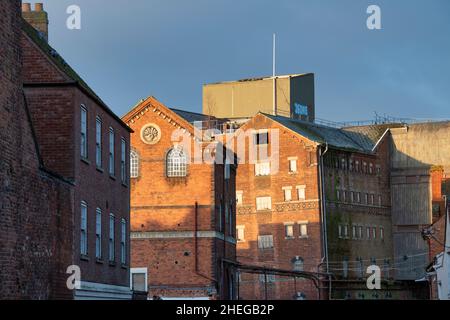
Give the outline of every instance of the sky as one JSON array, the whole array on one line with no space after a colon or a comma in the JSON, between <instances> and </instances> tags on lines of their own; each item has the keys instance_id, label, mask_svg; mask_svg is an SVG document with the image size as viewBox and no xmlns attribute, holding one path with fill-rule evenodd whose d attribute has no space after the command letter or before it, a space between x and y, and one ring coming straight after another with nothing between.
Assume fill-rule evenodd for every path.
<instances>
[{"instance_id":1,"label":"sky","mask_svg":"<svg viewBox=\"0 0 450 320\"><path fill-rule=\"evenodd\" d=\"M30 2L43 2L45 10L49 13L49 42L111 108L121 117L141 99L152 95L168 106L198 112L202 109L202 85L208 83L272 75L272 34L277 33L277 75L315 72L316 100L316 117L333 121L373 120L375 114L418 119L450 119L450 1L446 0L271 0L43 0ZM78 5L81 10L81 30L70 30L66 27L67 9L71 5ZM366 11L369 5L378 5L381 10L381 30L368 30L366 22L369 15Z\"/></svg>"}]
</instances>

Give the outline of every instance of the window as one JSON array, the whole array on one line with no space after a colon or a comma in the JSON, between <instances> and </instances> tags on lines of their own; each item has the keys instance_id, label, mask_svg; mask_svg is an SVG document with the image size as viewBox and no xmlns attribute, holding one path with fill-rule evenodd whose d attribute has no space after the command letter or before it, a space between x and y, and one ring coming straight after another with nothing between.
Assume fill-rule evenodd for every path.
<instances>
[{"instance_id":1,"label":"window","mask_svg":"<svg viewBox=\"0 0 450 320\"><path fill-rule=\"evenodd\" d=\"M352 171L353 171L354 167L354 165L353 160L349 160L349 170Z\"/></svg>"},{"instance_id":2,"label":"window","mask_svg":"<svg viewBox=\"0 0 450 320\"><path fill-rule=\"evenodd\" d=\"M114 129L110 127L109 130L109 174L112 176L116 175L115 174L115 161L114 157L115 141Z\"/></svg>"},{"instance_id":3,"label":"window","mask_svg":"<svg viewBox=\"0 0 450 320\"><path fill-rule=\"evenodd\" d=\"M341 193L340 190L336 190L336 200L339 201L340 201L341 197Z\"/></svg>"},{"instance_id":4,"label":"window","mask_svg":"<svg viewBox=\"0 0 450 320\"><path fill-rule=\"evenodd\" d=\"M376 195L372 194L370 196L370 204L373 205L375 204L375 196Z\"/></svg>"},{"instance_id":5,"label":"window","mask_svg":"<svg viewBox=\"0 0 450 320\"><path fill-rule=\"evenodd\" d=\"M125 219L122 219L121 222L121 262L124 266L125 265L127 260L126 257L126 228L127 228Z\"/></svg>"},{"instance_id":6,"label":"window","mask_svg":"<svg viewBox=\"0 0 450 320\"><path fill-rule=\"evenodd\" d=\"M96 120L96 166L101 169L102 165L102 121L100 117L97 117Z\"/></svg>"},{"instance_id":7,"label":"window","mask_svg":"<svg viewBox=\"0 0 450 320\"><path fill-rule=\"evenodd\" d=\"M293 224L286 224L285 227L285 237L288 238L294 238L294 228Z\"/></svg>"},{"instance_id":8,"label":"window","mask_svg":"<svg viewBox=\"0 0 450 320\"><path fill-rule=\"evenodd\" d=\"M290 173L294 173L297 172L297 158L290 158L289 161L289 171Z\"/></svg>"},{"instance_id":9,"label":"window","mask_svg":"<svg viewBox=\"0 0 450 320\"><path fill-rule=\"evenodd\" d=\"M367 204L368 206L369 202L369 195L367 192L365 195L365 204Z\"/></svg>"},{"instance_id":10,"label":"window","mask_svg":"<svg viewBox=\"0 0 450 320\"><path fill-rule=\"evenodd\" d=\"M271 197L257 197L256 200L256 208L258 211L265 210L271 210Z\"/></svg>"},{"instance_id":11,"label":"window","mask_svg":"<svg viewBox=\"0 0 450 320\"><path fill-rule=\"evenodd\" d=\"M349 262L347 257L344 257L344 259L342 263L343 268L342 272L343 278L347 278L348 276L348 270Z\"/></svg>"},{"instance_id":12,"label":"window","mask_svg":"<svg viewBox=\"0 0 450 320\"><path fill-rule=\"evenodd\" d=\"M371 237L371 229L370 227L366 227L366 237L369 241Z\"/></svg>"},{"instance_id":13,"label":"window","mask_svg":"<svg viewBox=\"0 0 450 320\"><path fill-rule=\"evenodd\" d=\"M131 178L138 178L139 176L139 158L138 154L135 150L131 150L130 155L130 174Z\"/></svg>"},{"instance_id":14,"label":"window","mask_svg":"<svg viewBox=\"0 0 450 320\"><path fill-rule=\"evenodd\" d=\"M228 230L229 236L233 236L234 221L233 220L233 206L231 202L228 208Z\"/></svg>"},{"instance_id":15,"label":"window","mask_svg":"<svg viewBox=\"0 0 450 320\"><path fill-rule=\"evenodd\" d=\"M382 196L380 195L378 195L378 205L381 206L382 206Z\"/></svg>"},{"instance_id":16,"label":"window","mask_svg":"<svg viewBox=\"0 0 450 320\"><path fill-rule=\"evenodd\" d=\"M363 238L363 226L359 226L358 229L358 238L361 239Z\"/></svg>"},{"instance_id":17,"label":"window","mask_svg":"<svg viewBox=\"0 0 450 320\"><path fill-rule=\"evenodd\" d=\"M389 274L390 268L390 260L388 259L384 259L383 270L383 272L385 279L389 279L390 277L390 272Z\"/></svg>"},{"instance_id":18,"label":"window","mask_svg":"<svg viewBox=\"0 0 450 320\"><path fill-rule=\"evenodd\" d=\"M348 238L348 225L339 225L338 228L339 238L343 238L344 239Z\"/></svg>"},{"instance_id":19,"label":"window","mask_svg":"<svg viewBox=\"0 0 450 320\"><path fill-rule=\"evenodd\" d=\"M301 201L305 201L306 199L306 186L298 186L296 187L297 191L298 200Z\"/></svg>"},{"instance_id":20,"label":"window","mask_svg":"<svg viewBox=\"0 0 450 320\"><path fill-rule=\"evenodd\" d=\"M352 227L352 235L353 239L357 239L357 227L358 226L354 225Z\"/></svg>"},{"instance_id":21,"label":"window","mask_svg":"<svg viewBox=\"0 0 450 320\"><path fill-rule=\"evenodd\" d=\"M361 257L358 257L357 260L357 269L359 278L363 278L364 276L364 270L363 261Z\"/></svg>"},{"instance_id":22,"label":"window","mask_svg":"<svg viewBox=\"0 0 450 320\"><path fill-rule=\"evenodd\" d=\"M138 292L146 292L148 291L147 287L148 281L148 275L147 268L131 268L130 273L130 278L131 276L130 282L131 286L131 290Z\"/></svg>"},{"instance_id":23,"label":"window","mask_svg":"<svg viewBox=\"0 0 450 320\"><path fill-rule=\"evenodd\" d=\"M236 191L236 203L238 206L243 204L243 191Z\"/></svg>"},{"instance_id":24,"label":"window","mask_svg":"<svg viewBox=\"0 0 450 320\"><path fill-rule=\"evenodd\" d=\"M115 218L114 214L111 213L109 219L109 261L113 262L114 260L115 262Z\"/></svg>"},{"instance_id":25,"label":"window","mask_svg":"<svg viewBox=\"0 0 450 320\"><path fill-rule=\"evenodd\" d=\"M96 211L96 243L95 241L96 249L96 258L101 260L102 256L102 212L100 208L97 208Z\"/></svg>"},{"instance_id":26,"label":"window","mask_svg":"<svg viewBox=\"0 0 450 320\"><path fill-rule=\"evenodd\" d=\"M360 171L360 163L357 159L355 162L355 171L358 172Z\"/></svg>"},{"instance_id":27,"label":"window","mask_svg":"<svg viewBox=\"0 0 450 320\"><path fill-rule=\"evenodd\" d=\"M383 240L384 240L384 227L381 227L379 228L380 232L380 239Z\"/></svg>"},{"instance_id":28,"label":"window","mask_svg":"<svg viewBox=\"0 0 450 320\"><path fill-rule=\"evenodd\" d=\"M344 232L344 238L348 238L349 236L348 225L344 225L344 226L343 230L344 228L343 234Z\"/></svg>"},{"instance_id":29,"label":"window","mask_svg":"<svg viewBox=\"0 0 450 320\"><path fill-rule=\"evenodd\" d=\"M343 238L343 227L342 225L338 225L338 236L339 238Z\"/></svg>"},{"instance_id":30,"label":"window","mask_svg":"<svg viewBox=\"0 0 450 320\"><path fill-rule=\"evenodd\" d=\"M376 239L377 237L377 232L376 227L372 227L372 235L373 239Z\"/></svg>"},{"instance_id":31,"label":"window","mask_svg":"<svg viewBox=\"0 0 450 320\"><path fill-rule=\"evenodd\" d=\"M302 238L307 238L308 236L308 221L300 221L299 224L299 237Z\"/></svg>"},{"instance_id":32,"label":"window","mask_svg":"<svg viewBox=\"0 0 450 320\"><path fill-rule=\"evenodd\" d=\"M260 162L255 164L255 176L266 176L270 175L270 162Z\"/></svg>"},{"instance_id":33,"label":"window","mask_svg":"<svg viewBox=\"0 0 450 320\"><path fill-rule=\"evenodd\" d=\"M238 226L236 227L237 241L240 242L244 242L245 240L245 226Z\"/></svg>"},{"instance_id":34,"label":"window","mask_svg":"<svg viewBox=\"0 0 450 320\"><path fill-rule=\"evenodd\" d=\"M276 279L275 275L271 274L259 274L259 281L263 283L267 281L267 283L275 283L276 281Z\"/></svg>"},{"instance_id":35,"label":"window","mask_svg":"<svg viewBox=\"0 0 450 320\"><path fill-rule=\"evenodd\" d=\"M353 203L355 202L355 195L353 191L351 191L350 194L350 202Z\"/></svg>"},{"instance_id":36,"label":"window","mask_svg":"<svg viewBox=\"0 0 450 320\"><path fill-rule=\"evenodd\" d=\"M169 151L167 155L166 165L167 167L167 176L170 177L186 177L187 175L187 158L185 154L182 149L178 147L175 147Z\"/></svg>"},{"instance_id":37,"label":"window","mask_svg":"<svg viewBox=\"0 0 450 320\"><path fill-rule=\"evenodd\" d=\"M346 170L347 168L347 162L345 158L342 158L341 161L341 168L342 170Z\"/></svg>"},{"instance_id":38,"label":"window","mask_svg":"<svg viewBox=\"0 0 450 320\"><path fill-rule=\"evenodd\" d=\"M273 236L271 235L265 235L261 236L258 236L258 248L261 249L269 249L273 248Z\"/></svg>"},{"instance_id":39,"label":"window","mask_svg":"<svg viewBox=\"0 0 450 320\"><path fill-rule=\"evenodd\" d=\"M356 192L356 201L357 203L361 203L361 193L360 192Z\"/></svg>"},{"instance_id":40,"label":"window","mask_svg":"<svg viewBox=\"0 0 450 320\"><path fill-rule=\"evenodd\" d=\"M369 166L369 174L373 174L373 170L374 172L373 167L373 163L370 163Z\"/></svg>"},{"instance_id":41,"label":"window","mask_svg":"<svg viewBox=\"0 0 450 320\"><path fill-rule=\"evenodd\" d=\"M88 150L87 131L87 111L83 104L81 107L81 145L80 143L81 151L81 157L83 158L87 158L88 156Z\"/></svg>"},{"instance_id":42,"label":"window","mask_svg":"<svg viewBox=\"0 0 450 320\"><path fill-rule=\"evenodd\" d=\"M266 132L261 132L254 134L254 143L257 145L267 145L268 143L268 138L269 134L268 131Z\"/></svg>"},{"instance_id":43,"label":"window","mask_svg":"<svg viewBox=\"0 0 450 320\"><path fill-rule=\"evenodd\" d=\"M121 141L121 180L123 184L126 184L127 180L126 167L126 142L124 138L122 138Z\"/></svg>"},{"instance_id":44,"label":"window","mask_svg":"<svg viewBox=\"0 0 450 320\"><path fill-rule=\"evenodd\" d=\"M292 187L283 187L284 195L284 201L287 202L291 201L292 199Z\"/></svg>"},{"instance_id":45,"label":"window","mask_svg":"<svg viewBox=\"0 0 450 320\"><path fill-rule=\"evenodd\" d=\"M87 203L83 201L81 204L81 224L80 231L81 229L80 240L80 251L81 255L86 255L88 254L88 250L87 229L87 218L88 208Z\"/></svg>"},{"instance_id":46,"label":"window","mask_svg":"<svg viewBox=\"0 0 450 320\"><path fill-rule=\"evenodd\" d=\"M225 165L224 163L224 179L228 180L229 178L230 180L230 174L231 176L230 171L230 164L226 163Z\"/></svg>"},{"instance_id":47,"label":"window","mask_svg":"<svg viewBox=\"0 0 450 320\"><path fill-rule=\"evenodd\" d=\"M293 260L293 270L296 271L304 271L304 261L302 257L296 256Z\"/></svg>"}]
</instances>

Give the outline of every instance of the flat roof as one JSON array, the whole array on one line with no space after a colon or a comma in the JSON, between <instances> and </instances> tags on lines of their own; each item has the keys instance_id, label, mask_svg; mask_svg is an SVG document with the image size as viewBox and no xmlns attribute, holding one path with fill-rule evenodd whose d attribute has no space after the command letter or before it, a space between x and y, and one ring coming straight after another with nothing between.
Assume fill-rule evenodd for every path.
<instances>
[{"instance_id":1,"label":"flat roof","mask_svg":"<svg viewBox=\"0 0 450 320\"><path fill-rule=\"evenodd\" d=\"M247 78L238 80L230 81L213 82L213 83L204 84L204 86L212 85L225 84L239 83L246 82L269 80L274 79L274 77L272 76L265 76L267 77L263 77ZM311 75L314 75L314 73L303 73L301 74L297 74L279 75L275 76L276 79L280 79L289 78L299 77Z\"/></svg>"}]
</instances>

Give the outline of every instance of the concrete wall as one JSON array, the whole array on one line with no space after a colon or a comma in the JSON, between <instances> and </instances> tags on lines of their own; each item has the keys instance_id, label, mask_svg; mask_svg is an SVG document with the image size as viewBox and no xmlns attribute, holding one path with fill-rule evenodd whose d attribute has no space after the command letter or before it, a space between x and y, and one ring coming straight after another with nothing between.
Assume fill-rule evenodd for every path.
<instances>
[{"instance_id":1,"label":"concrete wall","mask_svg":"<svg viewBox=\"0 0 450 320\"><path fill-rule=\"evenodd\" d=\"M259 112L274 114L274 82L273 78L262 78L260 79L253 79L231 82L226 82L214 84L208 84L203 87L203 114L212 115L219 118L235 118L252 117ZM291 117L295 103L300 103L308 106L308 111L310 115L310 120L314 120L314 75L310 74L296 76L281 76L276 78L276 114L288 117Z\"/></svg>"}]
</instances>

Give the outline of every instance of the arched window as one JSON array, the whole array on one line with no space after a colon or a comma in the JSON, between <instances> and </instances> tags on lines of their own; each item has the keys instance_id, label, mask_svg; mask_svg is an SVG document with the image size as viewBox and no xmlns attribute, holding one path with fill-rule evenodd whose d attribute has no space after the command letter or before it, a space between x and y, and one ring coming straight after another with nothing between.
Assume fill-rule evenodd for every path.
<instances>
[{"instance_id":1,"label":"arched window","mask_svg":"<svg viewBox=\"0 0 450 320\"><path fill-rule=\"evenodd\" d=\"M130 155L130 177L133 178L137 178L139 175L139 156L137 152L133 150L131 150Z\"/></svg>"},{"instance_id":2,"label":"arched window","mask_svg":"<svg viewBox=\"0 0 450 320\"><path fill-rule=\"evenodd\" d=\"M297 256L293 259L293 267L294 271L303 271L304 269L304 261L301 257Z\"/></svg>"},{"instance_id":3,"label":"arched window","mask_svg":"<svg viewBox=\"0 0 450 320\"><path fill-rule=\"evenodd\" d=\"M167 173L167 177L185 177L187 174L187 158L181 148L175 147L168 152L166 162Z\"/></svg>"}]
</instances>

